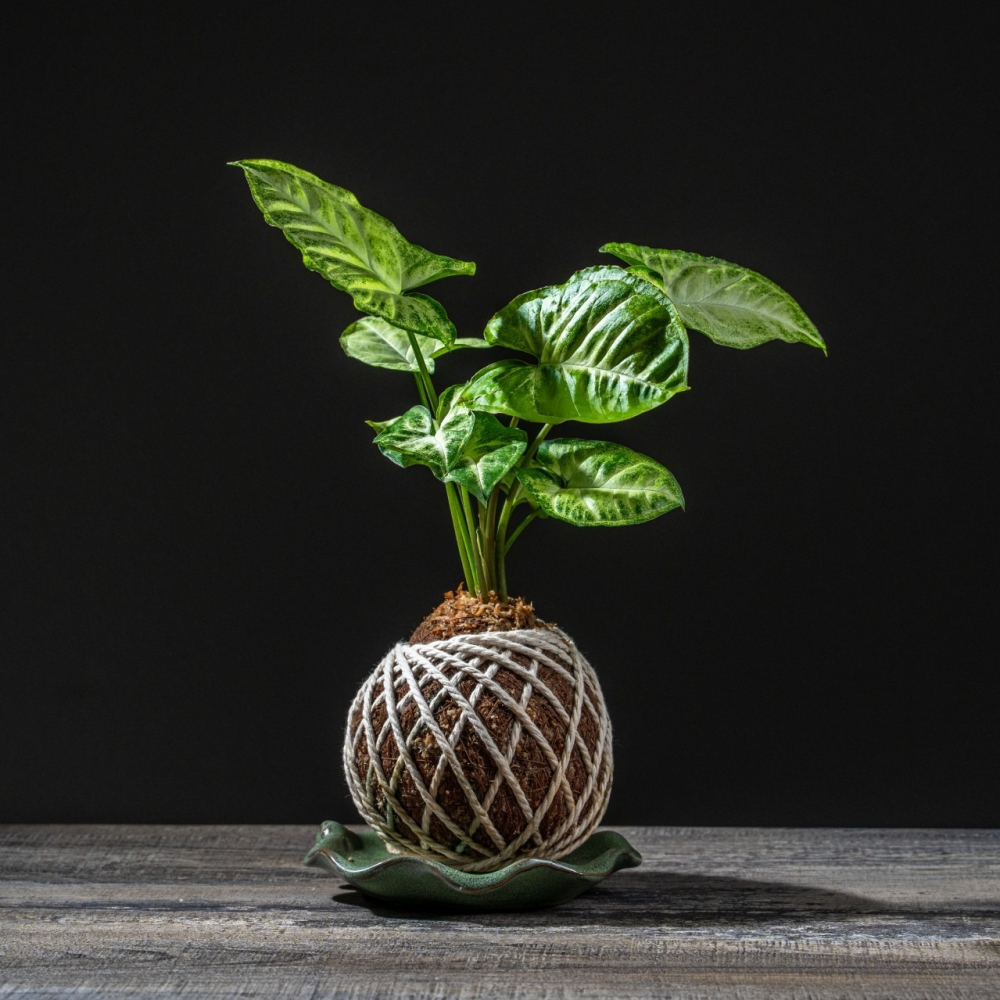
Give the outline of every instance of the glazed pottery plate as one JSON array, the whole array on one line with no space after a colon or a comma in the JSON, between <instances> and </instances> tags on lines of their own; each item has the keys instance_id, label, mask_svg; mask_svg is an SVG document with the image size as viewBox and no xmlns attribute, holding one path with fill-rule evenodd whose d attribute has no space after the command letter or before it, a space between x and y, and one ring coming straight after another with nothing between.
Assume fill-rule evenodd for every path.
<instances>
[{"instance_id":1,"label":"glazed pottery plate","mask_svg":"<svg viewBox=\"0 0 1000 1000\"><path fill-rule=\"evenodd\" d=\"M598 831L572 853L554 861L540 858L519 859L496 871L487 873L467 873L431 860L389 853L378 835L366 827L360 834L332 820L321 825L317 840L304 859L306 865L324 868L341 877L364 894L399 905L444 907L486 910L523 909L551 906L568 901L620 869L639 866L642 857L617 831Z\"/></svg>"}]
</instances>

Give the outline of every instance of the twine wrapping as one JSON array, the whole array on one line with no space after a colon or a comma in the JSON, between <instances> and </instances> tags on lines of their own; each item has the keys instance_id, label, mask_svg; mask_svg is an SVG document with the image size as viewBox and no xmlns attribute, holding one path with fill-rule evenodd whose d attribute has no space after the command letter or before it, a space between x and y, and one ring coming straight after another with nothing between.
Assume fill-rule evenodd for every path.
<instances>
[{"instance_id":1,"label":"twine wrapping","mask_svg":"<svg viewBox=\"0 0 1000 1000\"><path fill-rule=\"evenodd\" d=\"M612 777L611 728L600 687L592 667L560 629L546 628L460 635L440 641L396 645L365 681L351 706L344 748L344 766L353 801L364 819L394 851L436 860L466 871L492 872L516 857L560 858L584 843L606 812Z\"/></svg>"}]
</instances>

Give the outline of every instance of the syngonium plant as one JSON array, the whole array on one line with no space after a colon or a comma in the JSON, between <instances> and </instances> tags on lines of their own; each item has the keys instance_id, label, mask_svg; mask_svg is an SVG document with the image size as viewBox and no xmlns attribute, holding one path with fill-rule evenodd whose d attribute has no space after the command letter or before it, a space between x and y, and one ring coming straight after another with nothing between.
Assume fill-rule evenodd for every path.
<instances>
[{"instance_id":1,"label":"syngonium plant","mask_svg":"<svg viewBox=\"0 0 1000 1000\"><path fill-rule=\"evenodd\" d=\"M551 517L582 527L629 525L647 521L684 504L681 489L670 472L656 460L617 443L580 437L548 438L554 427L573 421L586 424L616 423L655 408L687 388L688 328L726 346L746 349L775 339L826 348L822 337L793 298L763 275L717 258L626 243L607 243L601 249L625 262L584 268L562 284L524 292L492 317L482 338L459 337L442 304L417 289L444 277L475 274L475 264L432 253L406 240L389 220L361 205L352 193L284 162L258 159L237 161L268 224L281 229L307 265L350 296L363 317L345 329L339 341L348 356L374 367L413 373L420 402L395 419L369 422L381 453L402 467L425 466L444 485L467 590L482 599L508 600L505 556L532 519ZM433 382L436 360L456 350L497 346L515 350L528 358L496 360L462 383L437 391Z\"/></svg>"}]
</instances>

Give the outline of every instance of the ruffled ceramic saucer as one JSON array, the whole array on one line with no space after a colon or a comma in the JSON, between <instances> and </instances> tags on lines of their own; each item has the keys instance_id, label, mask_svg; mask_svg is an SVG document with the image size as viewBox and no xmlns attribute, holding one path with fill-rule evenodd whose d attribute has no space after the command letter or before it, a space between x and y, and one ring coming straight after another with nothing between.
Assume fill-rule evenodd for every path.
<instances>
[{"instance_id":1,"label":"ruffled ceramic saucer","mask_svg":"<svg viewBox=\"0 0 1000 1000\"><path fill-rule=\"evenodd\" d=\"M607 830L597 832L572 853L554 861L540 858L523 858L490 873L465 873L439 862L409 856L390 854L377 834L366 827L360 834L334 821L323 822L314 845L303 860L306 865L320 867L339 876L366 895L399 905L445 907L486 910L530 909L557 905L572 899L616 871L641 865L641 856L620 833Z\"/></svg>"}]
</instances>

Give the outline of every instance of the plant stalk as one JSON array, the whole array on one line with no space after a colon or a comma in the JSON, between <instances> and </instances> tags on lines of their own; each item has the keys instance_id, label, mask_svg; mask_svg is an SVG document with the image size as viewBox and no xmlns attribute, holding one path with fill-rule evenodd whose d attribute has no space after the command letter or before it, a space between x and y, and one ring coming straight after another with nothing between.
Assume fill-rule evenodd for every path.
<instances>
[{"instance_id":1,"label":"plant stalk","mask_svg":"<svg viewBox=\"0 0 1000 1000\"><path fill-rule=\"evenodd\" d=\"M470 538L478 585L476 592L482 602L486 602L488 594L486 579L486 574L483 562L479 532L472 509L468 491L459 485L458 490L461 499Z\"/></svg>"},{"instance_id":2,"label":"plant stalk","mask_svg":"<svg viewBox=\"0 0 1000 1000\"><path fill-rule=\"evenodd\" d=\"M418 391L418 393L421 403L430 411L433 420L434 417L434 411L430 405L430 401L423 382L418 372L413 372Z\"/></svg>"},{"instance_id":3,"label":"plant stalk","mask_svg":"<svg viewBox=\"0 0 1000 1000\"><path fill-rule=\"evenodd\" d=\"M425 389L430 404L428 407L433 418L436 414L438 400L421 350L412 331L406 330L408 340L416 358L419 370L419 374Z\"/></svg>"},{"instance_id":4,"label":"plant stalk","mask_svg":"<svg viewBox=\"0 0 1000 1000\"><path fill-rule=\"evenodd\" d=\"M472 557L474 550L453 484L445 483L449 509L463 570L467 590L473 593L480 592L480 575L476 571L476 565ZM421 401L429 411L433 422L437 426L436 410L437 406L437 397L421 352L412 331L407 331L407 335L417 360L420 371L414 375Z\"/></svg>"},{"instance_id":5,"label":"plant stalk","mask_svg":"<svg viewBox=\"0 0 1000 1000\"><path fill-rule=\"evenodd\" d=\"M527 466L536 453L541 444L555 425L547 423L542 426L535 439L522 457L518 464L522 467Z\"/></svg>"},{"instance_id":6,"label":"plant stalk","mask_svg":"<svg viewBox=\"0 0 1000 1000\"><path fill-rule=\"evenodd\" d=\"M502 506L496 528L491 539L496 569L497 591L501 602L508 599L506 575L505 557L510 546L506 539L509 522L517 501L521 488L520 482L516 479ZM518 462L518 467L524 467L528 465L547 435L553 428L554 424L543 424L535 439ZM529 517L519 526L511 540L511 543L532 518ZM494 490L499 503L499 485Z\"/></svg>"},{"instance_id":7,"label":"plant stalk","mask_svg":"<svg viewBox=\"0 0 1000 1000\"><path fill-rule=\"evenodd\" d=\"M498 485L491 491L485 511L484 554L484 561L488 567L491 578L488 582L488 588L496 591L500 600L505 601L507 597L501 584L502 568L502 555L496 547L497 511L500 494L500 489Z\"/></svg>"},{"instance_id":8,"label":"plant stalk","mask_svg":"<svg viewBox=\"0 0 1000 1000\"><path fill-rule=\"evenodd\" d=\"M504 556L510 549L516 540L528 524L533 520L541 513L538 508L528 514L517 527L506 542L504 548Z\"/></svg>"},{"instance_id":9,"label":"plant stalk","mask_svg":"<svg viewBox=\"0 0 1000 1000\"><path fill-rule=\"evenodd\" d=\"M453 483L445 483L446 493L464 575L467 590L471 593L479 593L479 583L471 557L471 547L467 532L467 527L464 520Z\"/></svg>"}]
</instances>

